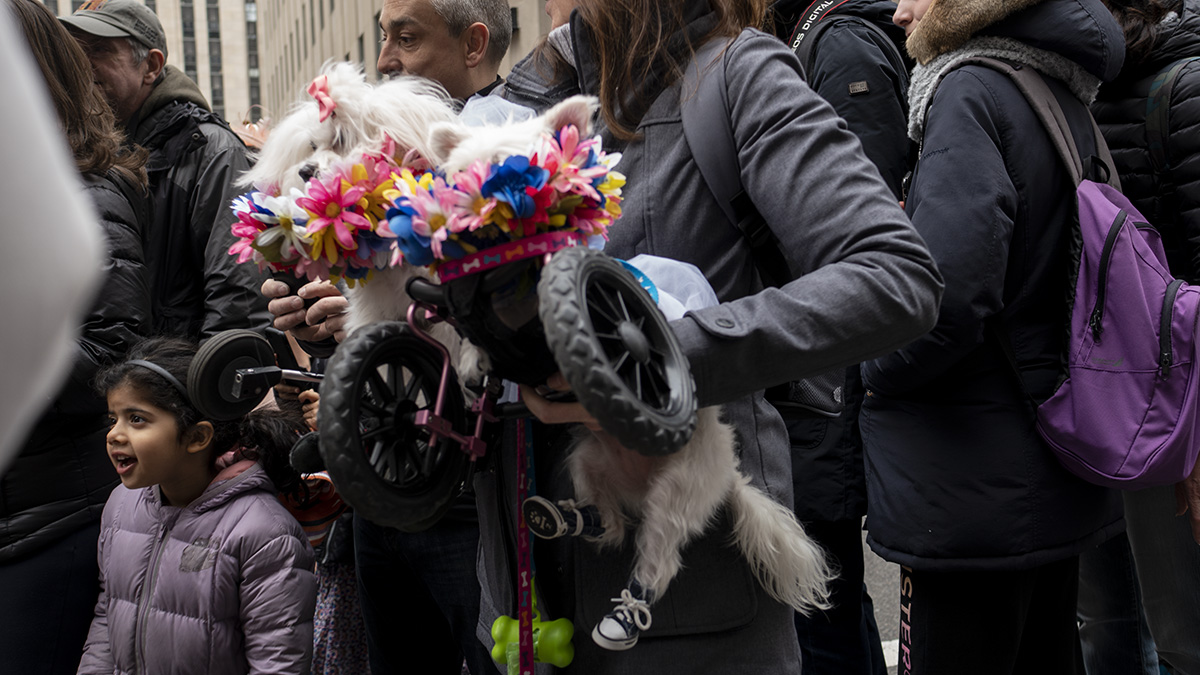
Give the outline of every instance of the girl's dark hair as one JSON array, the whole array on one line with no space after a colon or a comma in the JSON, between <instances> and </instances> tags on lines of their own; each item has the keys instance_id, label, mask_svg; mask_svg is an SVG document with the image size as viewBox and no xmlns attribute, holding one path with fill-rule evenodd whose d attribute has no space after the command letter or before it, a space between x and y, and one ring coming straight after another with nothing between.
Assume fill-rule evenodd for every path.
<instances>
[{"instance_id":1,"label":"girl's dark hair","mask_svg":"<svg viewBox=\"0 0 1200 675\"><path fill-rule=\"evenodd\" d=\"M196 344L182 339L161 337L143 340L132 347L125 360L101 371L96 378L96 388L102 396L119 386L130 386L149 403L170 413L176 420L180 441L193 426L206 418L162 375L142 366L128 363L133 360L145 360L160 366L186 386L188 370L197 351ZM300 485L300 476L290 465L288 459L291 448L300 435L308 430L300 415L276 409L258 409L237 420L221 421L208 420L214 429L212 444L213 460L238 446L242 446L244 458L259 461L279 492L292 494Z\"/></svg>"},{"instance_id":2,"label":"girl's dark hair","mask_svg":"<svg viewBox=\"0 0 1200 675\"><path fill-rule=\"evenodd\" d=\"M1125 65L1136 65L1144 63L1149 60L1158 36L1159 27L1163 19L1172 11L1179 11L1182 7L1182 0L1104 0L1123 30L1126 44Z\"/></svg>"},{"instance_id":3,"label":"girl's dark hair","mask_svg":"<svg viewBox=\"0 0 1200 675\"><path fill-rule=\"evenodd\" d=\"M145 149L124 147L124 133L117 127L114 114L95 82L89 61L83 50L49 9L37 0L8 0L8 5L16 21L22 28L31 54L39 67L79 171L83 174L102 175L113 169L135 184L145 189L147 183L145 165L148 153Z\"/></svg>"},{"instance_id":4,"label":"girl's dark hair","mask_svg":"<svg viewBox=\"0 0 1200 675\"><path fill-rule=\"evenodd\" d=\"M608 129L616 138L628 141L636 136L635 129L658 93L678 80L697 49L709 39L717 37L735 38L745 27L763 27L766 16L768 0L709 0L708 4L715 17L715 26L695 43L686 43L681 50L671 39L686 27L684 11L697 0L581 0L576 9L590 31L591 48L595 55L599 74L599 96L602 114ZM646 89L644 82L655 82L659 86Z\"/></svg>"}]
</instances>

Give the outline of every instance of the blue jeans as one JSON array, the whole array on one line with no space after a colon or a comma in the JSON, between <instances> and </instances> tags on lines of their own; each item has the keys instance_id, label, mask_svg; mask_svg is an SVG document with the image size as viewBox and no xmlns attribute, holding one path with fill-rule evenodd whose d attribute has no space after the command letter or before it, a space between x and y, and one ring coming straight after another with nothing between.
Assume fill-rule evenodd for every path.
<instances>
[{"instance_id":1,"label":"blue jeans","mask_svg":"<svg viewBox=\"0 0 1200 675\"><path fill-rule=\"evenodd\" d=\"M815 612L808 618L796 612L794 622L801 649L803 675L886 675L887 668L874 615L873 604L864 582L864 567L860 518L850 520L805 523L805 530L814 541L822 546L840 573L830 584L832 606L829 610Z\"/></svg>"},{"instance_id":2,"label":"blue jeans","mask_svg":"<svg viewBox=\"0 0 1200 675\"><path fill-rule=\"evenodd\" d=\"M1166 487L1124 493L1127 530L1140 581L1146 617L1161 659L1175 672L1190 675L1200 675L1200 547L1193 539L1188 522L1188 516L1175 517L1174 487Z\"/></svg>"},{"instance_id":3,"label":"blue jeans","mask_svg":"<svg viewBox=\"0 0 1200 675\"><path fill-rule=\"evenodd\" d=\"M1078 613L1080 622L1079 635L1087 675L1158 675L1158 658L1142 606L1142 597L1128 538L1122 534L1080 555Z\"/></svg>"},{"instance_id":4,"label":"blue jeans","mask_svg":"<svg viewBox=\"0 0 1200 675\"><path fill-rule=\"evenodd\" d=\"M435 675L460 675L464 657L472 675L495 675L499 673L487 649L476 636L479 613L480 587L476 574L476 560L479 532L477 522L444 519L425 532L407 533L372 523L356 515L354 521L354 545L358 588L368 640L368 652L373 675L416 673Z\"/></svg>"}]
</instances>

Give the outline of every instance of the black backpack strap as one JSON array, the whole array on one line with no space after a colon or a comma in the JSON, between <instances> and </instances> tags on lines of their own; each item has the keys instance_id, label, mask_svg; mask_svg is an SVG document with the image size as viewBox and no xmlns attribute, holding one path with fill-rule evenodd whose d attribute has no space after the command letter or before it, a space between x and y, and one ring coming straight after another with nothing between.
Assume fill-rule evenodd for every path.
<instances>
[{"instance_id":1,"label":"black backpack strap","mask_svg":"<svg viewBox=\"0 0 1200 675\"><path fill-rule=\"evenodd\" d=\"M1146 139L1152 166L1156 174L1163 174L1170 170L1169 158L1166 150L1169 134L1169 125L1170 105L1174 87L1182 70L1189 64L1200 59L1199 55L1178 60L1168 65L1158 72L1152 81L1147 99L1146 118Z\"/></svg>"},{"instance_id":2,"label":"black backpack strap","mask_svg":"<svg viewBox=\"0 0 1200 675\"><path fill-rule=\"evenodd\" d=\"M813 71L820 36L834 26L847 23L856 23L866 28L876 36L882 43L885 56L898 73L908 73L909 67L893 39L880 27L868 19L853 15L836 14L820 19L806 31L800 32L806 18L799 23L790 44L802 65L806 78L810 78Z\"/></svg>"},{"instance_id":3,"label":"black backpack strap","mask_svg":"<svg viewBox=\"0 0 1200 675\"><path fill-rule=\"evenodd\" d=\"M728 221L738 229L750 248L751 257L765 286L781 286L793 278L776 237L743 188L734 137L730 122L723 54L732 41L712 39L700 48L684 73L681 110L684 135L705 181Z\"/></svg>"}]
</instances>

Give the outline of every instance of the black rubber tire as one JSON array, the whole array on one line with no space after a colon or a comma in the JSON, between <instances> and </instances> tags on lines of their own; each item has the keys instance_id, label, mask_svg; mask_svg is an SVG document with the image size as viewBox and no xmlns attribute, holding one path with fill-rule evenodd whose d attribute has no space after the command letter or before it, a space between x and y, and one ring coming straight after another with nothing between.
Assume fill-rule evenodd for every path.
<instances>
[{"instance_id":1,"label":"black rubber tire","mask_svg":"<svg viewBox=\"0 0 1200 675\"><path fill-rule=\"evenodd\" d=\"M645 455L658 456L674 453L689 441L697 423L694 383L686 357L667 321L648 294L625 268L603 253L580 247L557 252L543 271L539 286L539 312L546 338L561 371L581 403L596 418L602 428L627 447Z\"/></svg>"},{"instance_id":2,"label":"black rubber tire","mask_svg":"<svg viewBox=\"0 0 1200 675\"><path fill-rule=\"evenodd\" d=\"M240 399L233 396L233 385L238 369L275 366L275 356L269 342L260 334L252 330L232 329L218 333L201 345L189 368L187 386L190 401L205 418L220 421L239 419L258 405L268 391L242 392Z\"/></svg>"},{"instance_id":3,"label":"black rubber tire","mask_svg":"<svg viewBox=\"0 0 1200 675\"><path fill-rule=\"evenodd\" d=\"M362 516L375 523L409 532L427 530L446 513L469 479L473 464L458 442L443 438L431 449L427 432L419 431L404 419L422 409L432 409L443 366L440 354L400 322L384 322L360 329L340 345L329 363L322 386L318 418L321 456L340 495ZM454 371L450 370L443 415L460 434L466 427L466 407ZM401 387L392 386L395 372L402 372ZM382 367L388 376L379 374Z\"/></svg>"}]
</instances>

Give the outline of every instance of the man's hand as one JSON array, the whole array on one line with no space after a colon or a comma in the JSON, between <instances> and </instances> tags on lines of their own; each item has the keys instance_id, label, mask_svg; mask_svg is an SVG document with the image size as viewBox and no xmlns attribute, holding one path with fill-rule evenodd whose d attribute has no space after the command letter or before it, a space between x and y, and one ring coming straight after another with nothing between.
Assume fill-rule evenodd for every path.
<instances>
[{"instance_id":1,"label":"man's hand","mask_svg":"<svg viewBox=\"0 0 1200 675\"><path fill-rule=\"evenodd\" d=\"M348 301L335 286L325 281L310 282L301 287L296 295L292 295L287 285L279 280L267 279L261 287L262 294L269 299L268 309L274 317L273 325L280 330L290 331L296 339L311 342L320 342L331 336L340 342L345 336L346 311L348 307ZM317 300L305 310L305 300Z\"/></svg>"},{"instance_id":2,"label":"man's hand","mask_svg":"<svg viewBox=\"0 0 1200 675\"><path fill-rule=\"evenodd\" d=\"M1181 516L1190 511L1190 523L1194 540L1200 545L1200 461L1197 462L1190 475L1175 486L1177 508L1176 515Z\"/></svg>"},{"instance_id":3,"label":"man's hand","mask_svg":"<svg viewBox=\"0 0 1200 675\"><path fill-rule=\"evenodd\" d=\"M521 399L536 418L546 424L560 424L581 423L593 432L600 431L601 427L595 418L578 402L566 403L558 403L549 401L542 396L531 386L520 384ZM556 373L547 380L546 386L551 390L562 392L570 391L571 387L560 373Z\"/></svg>"},{"instance_id":4,"label":"man's hand","mask_svg":"<svg viewBox=\"0 0 1200 675\"><path fill-rule=\"evenodd\" d=\"M302 409L303 419L312 431L317 431L317 415L319 407L319 393L315 390L307 390L300 393L298 398L302 404Z\"/></svg>"}]
</instances>

